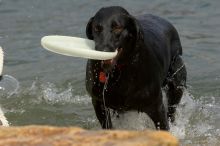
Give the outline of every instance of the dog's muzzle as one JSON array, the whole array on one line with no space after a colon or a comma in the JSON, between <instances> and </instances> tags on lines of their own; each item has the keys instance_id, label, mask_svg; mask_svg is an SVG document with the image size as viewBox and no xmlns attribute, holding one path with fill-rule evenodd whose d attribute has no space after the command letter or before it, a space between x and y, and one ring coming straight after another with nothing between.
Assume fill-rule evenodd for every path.
<instances>
[{"instance_id":1,"label":"dog's muzzle","mask_svg":"<svg viewBox=\"0 0 220 146\"><path fill-rule=\"evenodd\" d=\"M109 72L110 71L114 68L117 63L118 59L119 58L121 54L123 49L121 48L117 49L118 51L117 55L115 55L117 56L112 59L107 60L103 60L101 63L101 66L105 72Z\"/></svg>"}]
</instances>

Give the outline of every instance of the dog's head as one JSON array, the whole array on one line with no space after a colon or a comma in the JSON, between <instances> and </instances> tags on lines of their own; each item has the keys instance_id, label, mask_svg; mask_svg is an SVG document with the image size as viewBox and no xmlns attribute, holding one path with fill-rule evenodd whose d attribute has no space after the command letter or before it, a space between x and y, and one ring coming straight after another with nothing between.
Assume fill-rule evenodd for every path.
<instances>
[{"instance_id":1,"label":"dog's head","mask_svg":"<svg viewBox=\"0 0 220 146\"><path fill-rule=\"evenodd\" d=\"M95 15L95 16L90 19L87 25L86 32L88 38L95 41L95 49L99 51L113 52L117 50L118 50L118 54L117 55L114 59L110 60L102 61L103 68L108 70L114 67L118 62L118 61L122 60L127 57L134 47L137 41L141 36L141 34L140 27L135 18L130 15L126 10L120 7L108 7L100 9Z\"/></svg>"}]
</instances>

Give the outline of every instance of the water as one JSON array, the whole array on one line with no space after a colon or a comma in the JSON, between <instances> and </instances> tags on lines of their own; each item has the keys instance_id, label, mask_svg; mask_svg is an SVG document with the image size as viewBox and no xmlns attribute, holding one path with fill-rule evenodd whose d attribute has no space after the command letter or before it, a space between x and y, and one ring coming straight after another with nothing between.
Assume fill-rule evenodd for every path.
<instances>
[{"instance_id":1,"label":"water","mask_svg":"<svg viewBox=\"0 0 220 146\"><path fill-rule=\"evenodd\" d=\"M10 75L17 79L19 83L19 87L18 91L11 95L1 96L0 103L3 110L11 125L23 125L38 124L64 126L78 126L90 129L95 129L99 128L90 99L85 90L85 71L86 59L68 57L52 53L45 50L40 46L40 38L50 34L69 35L81 37L85 37L85 28L88 21L101 6L120 5L126 8L131 14L136 15L147 13L151 13L166 18L174 24L180 35L184 52L183 60L184 58L188 72L188 88L178 109L177 119L176 124L171 125L171 132L180 139L182 145L191 145L195 146L206 145L220 145L220 64L219 66L220 59L219 55L220 51L220 0L184 0L180 1L168 0L154 0L156 1L144 0L135 1L129 0L114 0L110 1L92 0L88 1L66 0L5 0L0 0L0 46L4 47L5 55L5 64L3 73Z\"/></svg>"}]
</instances>

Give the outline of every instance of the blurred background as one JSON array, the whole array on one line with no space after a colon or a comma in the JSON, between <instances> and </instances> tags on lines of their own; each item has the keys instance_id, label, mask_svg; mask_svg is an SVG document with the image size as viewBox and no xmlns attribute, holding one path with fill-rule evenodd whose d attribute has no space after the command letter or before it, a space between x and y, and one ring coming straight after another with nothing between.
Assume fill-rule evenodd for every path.
<instances>
[{"instance_id":1,"label":"blurred background","mask_svg":"<svg viewBox=\"0 0 220 146\"><path fill-rule=\"evenodd\" d=\"M12 76L17 80L15 88L9 93L0 96L0 104L11 125L15 126L22 125L38 124L62 126L78 126L90 129L94 129L99 128L90 99L85 90L85 81L86 59L63 56L46 51L40 46L40 41L43 36L55 34L60 35L66 35L86 38L85 31L86 25L89 19L102 7L107 6L118 5L124 7L134 16L149 13L160 16L168 20L175 26L179 33L183 48L183 58L186 64L188 75L188 88L178 109L177 122L175 125L171 125L171 132L181 140L182 145L220 145L220 63L220 4L220 0L182 0L178 1L172 0L138 0L140 1L127 0L66 0L0 0L0 44L3 48L5 53L5 64L3 73Z\"/></svg>"}]
</instances>

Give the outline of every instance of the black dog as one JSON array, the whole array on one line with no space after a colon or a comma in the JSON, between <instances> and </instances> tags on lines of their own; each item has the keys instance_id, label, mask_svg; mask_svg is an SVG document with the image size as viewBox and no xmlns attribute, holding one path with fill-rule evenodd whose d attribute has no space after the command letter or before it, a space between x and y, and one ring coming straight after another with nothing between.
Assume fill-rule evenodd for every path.
<instances>
[{"instance_id":1,"label":"black dog","mask_svg":"<svg viewBox=\"0 0 220 146\"><path fill-rule=\"evenodd\" d=\"M180 102L186 82L186 69L181 58L182 53L182 49L179 37L177 31L170 23L163 19L152 15L145 15L135 18L129 14L126 10L120 7L107 7L99 10L94 17L91 18L87 25L86 33L88 38L95 41L95 49L102 51L113 51L118 50L118 54L114 59L102 61L96 60L88 60L87 66L86 85L88 91L92 98L92 102L98 119L101 124L102 128L112 128L111 117L110 119L109 108L119 113L134 110L147 113L151 117L154 122L156 127L167 130L169 129L168 121L168 117L170 117L171 121L174 121L175 106ZM168 113L166 110L162 98L162 88L166 87L166 92L168 99Z\"/></svg>"}]
</instances>

